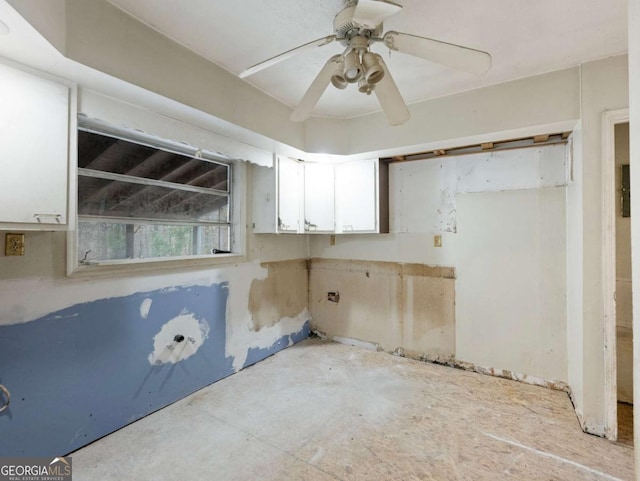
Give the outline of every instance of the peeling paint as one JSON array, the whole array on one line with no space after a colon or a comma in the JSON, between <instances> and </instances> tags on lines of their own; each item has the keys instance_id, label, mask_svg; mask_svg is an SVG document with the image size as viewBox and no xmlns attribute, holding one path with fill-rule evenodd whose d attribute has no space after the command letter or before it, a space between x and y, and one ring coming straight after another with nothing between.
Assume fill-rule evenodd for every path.
<instances>
[{"instance_id":1,"label":"peeling paint","mask_svg":"<svg viewBox=\"0 0 640 481\"><path fill-rule=\"evenodd\" d=\"M233 357L233 368L237 370L242 369L246 364L247 356L250 349L261 349L268 348L283 337L299 332L303 329L305 323L311 319L306 305L307 291L304 291L304 308L290 317L283 317L274 325L255 330L253 316L249 309L247 300L251 287L256 279L266 279L268 274L268 268L261 265L259 261L241 264L228 274L230 288L227 306L226 347L227 355ZM296 270L299 262L306 264L306 260L302 261L282 262L282 266L288 265Z\"/></svg>"},{"instance_id":2,"label":"peeling paint","mask_svg":"<svg viewBox=\"0 0 640 481\"><path fill-rule=\"evenodd\" d=\"M258 331L266 327L270 327L276 324L284 317L295 317L307 306L308 286L308 273L306 260L273 262L262 264L262 268L266 266L268 273L265 279L253 279L249 293L249 308L252 318L252 330Z\"/></svg>"}]
</instances>

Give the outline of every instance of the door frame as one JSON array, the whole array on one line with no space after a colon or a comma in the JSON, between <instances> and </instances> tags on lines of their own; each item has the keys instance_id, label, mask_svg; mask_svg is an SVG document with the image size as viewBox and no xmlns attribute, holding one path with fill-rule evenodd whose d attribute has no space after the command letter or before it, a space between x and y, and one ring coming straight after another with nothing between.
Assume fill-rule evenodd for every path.
<instances>
[{"instance_id":1,"label":"door frame","mask_svg":"<svg viewBox=\"0 0 640 481\"><path fill-rule=\"evenodd\" d=\"M617 362L616 339L616 202L617 198L616 191L615 138L615 125L629 122L629 108L609 111L605 111L602 116L602 235L603 253L602 264L603 274L602 278L604 318L604 358L605 377L604 381L605 407L605 435L607 439L615 441L618 437L617 406Z\"/></svg>"}]
</instances>

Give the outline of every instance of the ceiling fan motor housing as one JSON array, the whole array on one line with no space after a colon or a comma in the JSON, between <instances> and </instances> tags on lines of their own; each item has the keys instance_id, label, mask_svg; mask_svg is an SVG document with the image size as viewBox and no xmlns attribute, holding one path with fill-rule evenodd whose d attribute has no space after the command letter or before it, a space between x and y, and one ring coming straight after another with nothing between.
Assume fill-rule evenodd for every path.
<instances>
[{"instance_id":1,"label":"ceiling fan motor housing","mask_svg":"<svg viewBox=\"0 0 640 481\"><path fill-rule=\"evenodd\" d=\"M349 4L334 17L334 31L339 41L345 45L347 45L350 38L356 35L361 35L367 37L375 37L380 36L383 30L383 23L379 24L373 29L364 26L354 20L354 15L356 8L355 2Z\"/></svg>"}]
</instances>

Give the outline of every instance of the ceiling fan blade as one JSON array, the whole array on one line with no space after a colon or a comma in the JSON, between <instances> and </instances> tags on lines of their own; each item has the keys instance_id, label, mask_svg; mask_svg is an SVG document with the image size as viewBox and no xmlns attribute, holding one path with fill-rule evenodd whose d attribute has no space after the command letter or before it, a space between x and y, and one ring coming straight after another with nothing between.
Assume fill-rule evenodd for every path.
<instances>
[{"instance_id":1,"label":"ceiling fan blade","mask_svg":"<svg viewBox=\"0 0 640 481\"><path fill-rule=\"evenodd\" d=\"M491 55L486 52L414 35L392 31L388 31L383 38L385 44L389 49L401 52L431 61L450 67L469 72L476 75L483 75L491 66Z\"/></svg>"},{"instance_id":2,"label":"ceiling fan blade","mask_svg":"<svg viewBox=\"0 0 640 481\"><path fill-rule=\"evenodd\" d=\"M375 86L374 91L390 125L394 126L401 125L410 119L410 113L386 65L380 56L376 55L378 60L384 71L384 77Z\"/></svg>"},{"instance_id":3,"label":"ceiling fan blade","mask_svg":"<svg viewBox=\"0 0 640 481\"><path fill-rule=\"evenodd\" d=\"M304 51L316 47L321 47L330 43L336 39L336 35L331 35L329 36L312 41L280 54L246 69L239 74L239 78L245 78L262 70L270 67Z\"/></svg>"},{"instance_id":4,"label":"ceiling fan blade","mask_svg":"<svg viewBox=\"0 0 640 481\"><path fill-rule=\"evenodd\" d=\"M353 20L360 25L372 29L384 21L388 18L402 10L402 6L398 4L391 2L379 0L359 0L353 15Z\"/></svg>"},{"instance_id":5,"label":"ceiling fan blade","mask_svg":"<svg viewBox=\"0 0 640 481\"><path fill-rule=\"evenodd\" d=\"M297 107L290 116L290 120L296 122L301 122L308 118L311 112L328 86L333 75L341 71L342 55L335 55L327 61L308 89Z\"/></svg>"}]
</instances>

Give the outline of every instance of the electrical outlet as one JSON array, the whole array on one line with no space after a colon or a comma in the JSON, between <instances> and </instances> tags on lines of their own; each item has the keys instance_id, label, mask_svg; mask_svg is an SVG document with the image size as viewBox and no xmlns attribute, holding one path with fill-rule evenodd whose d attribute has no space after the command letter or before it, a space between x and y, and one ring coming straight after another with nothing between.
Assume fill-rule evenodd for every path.
<instances>
[{"instance_id":1,"label":"electrical outlet","mask_svg":"<svg viewBox=\"0 0 640 481\"><path fill-rule=\"evenodd\" d=\"M336 236L334 235L330 235L330 245L332 246L336 245Z\"/></svg>"},{"instance_id":2,"label":"electrical outlet","mask_svg":"<svg viewBox=\"0 0 640 481\"><path fill-rule=\"evenodd\" d=\"M21 234L7 233L5 237L5 256L23 256L25 253L25 235Z\"/></svg>"},{"instance_id":3,"label":"electrical outlet","mask_svg":"<svg viewBox=\"0 0 640 481\"><path fill-rule=\"evenodd\" d=\"M328 292L327 296L327 300L330 302L338 303L340 299L340 297L339 292Z\"/></svg>"},{"instance_id":4,"label":"electrical outlet","mask_svg":"<svg viewBox=\"0 0 640 481\"><path fill-rule=\"evenodd\" d=\"M434 247L442 247L442 236L440 235L435 235L434 238Z\"/></svg>"}]
</instances>

